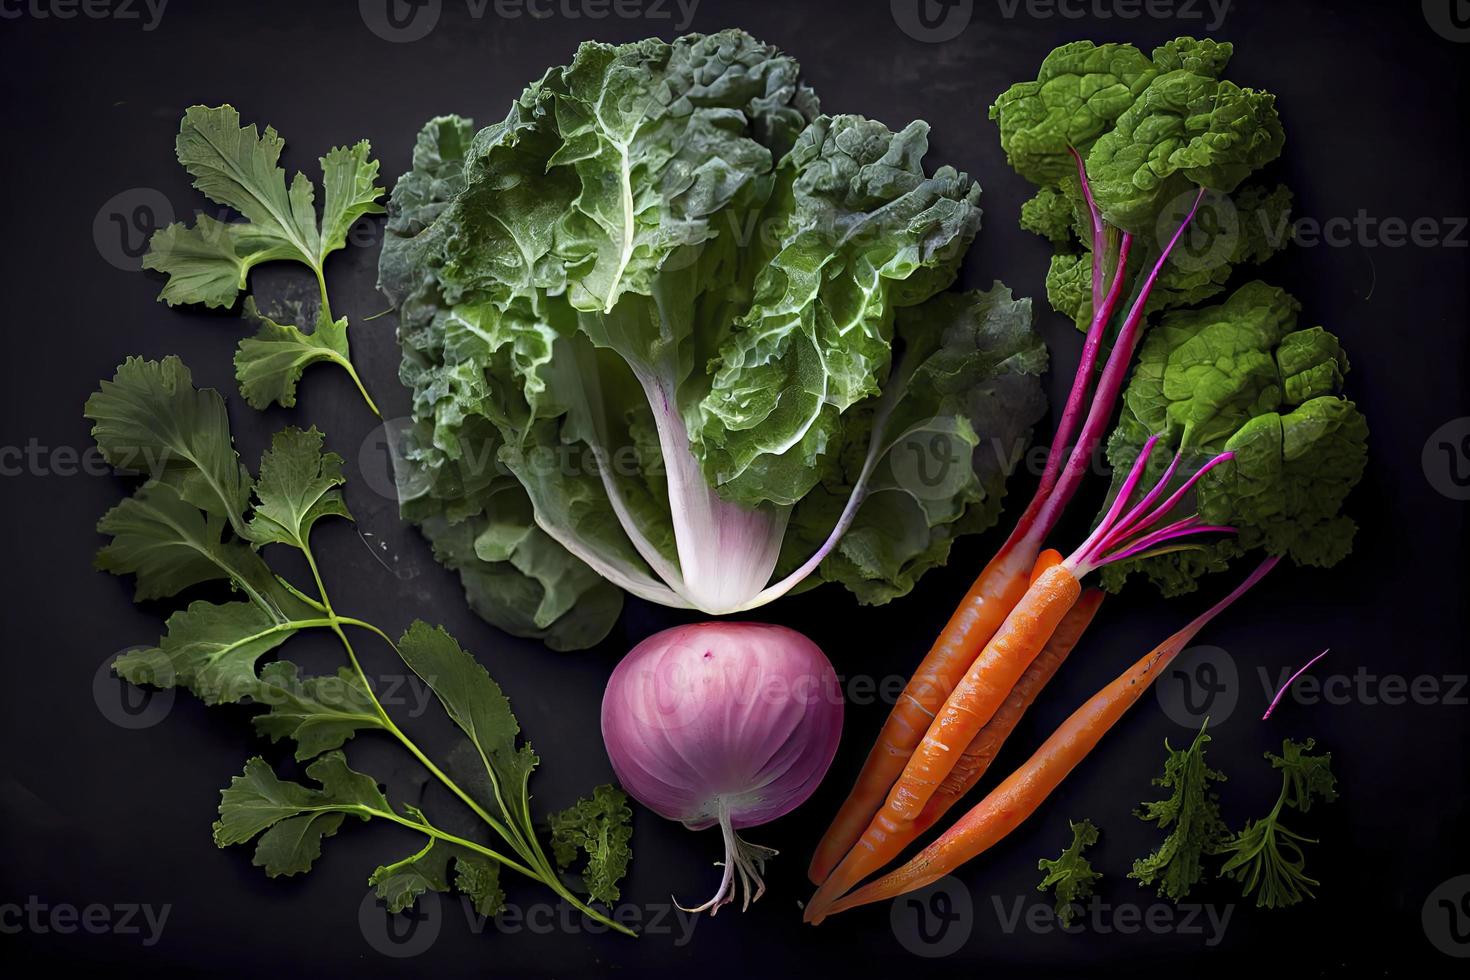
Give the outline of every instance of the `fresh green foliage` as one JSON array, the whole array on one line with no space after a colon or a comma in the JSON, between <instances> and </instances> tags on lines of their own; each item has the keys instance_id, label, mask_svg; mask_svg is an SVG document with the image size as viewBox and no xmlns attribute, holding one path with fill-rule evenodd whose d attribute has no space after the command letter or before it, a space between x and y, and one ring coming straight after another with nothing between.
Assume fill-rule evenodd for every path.
<instances>
[{"instance_id":1,"label":"fresh green foliage","mask_svg":"<svg viewBox=\"0 0 1470 980\"><path fill-rule=\"evenodd\" d=\"M1305 565L1331 566L1349 553L1356 524L1340 512L1345 498L1360 478L1366 463L1367 425L1358 408L1341 394L1349 362L1336 337L1320 327L1297 328L1299 304L1282 289L1255 281L1244 284L1219 305L1166 314L1144 339L1107 452L1117 485L1151 434L1162 434L1144 479L1159 478L1176 452L1182 455L1179 479L1219 452L1232 451L1236 459L1206 474L1179 507L1184 514L1196 510L1207 523L1235 527L1237 534L1159 556L1123 562L1102 571L1103 585L1116 590L1133 570L1143 573L1169 595L1192 590L1201 574L1224 569L1232 558L1258 548Z\"/></svg>"},{"instance_id":2,"label":"fresh green foliage","mask_svg":"<svg viewBox=\"0 0 1470 980\"><path fill-rule=\"evenodd\" d=\"M1057 859L1039 859L1038 869L1046 873L1038 887L1039 891L1055 888L1055 910L1063 925L1069 925L1077 910L1077 904L1093 894L1095 882L1103 876L1094 870L1089 860L1083 856L1083 851L1097 842L1100 833L1090 820L1079 822L1069 822L1073 836L1072 842Z\"/></svg>"},{"instance_id":3,"label":"fresh green foliage","mask_svg":"<svg viewBox=\"0 0 1470 980\"><path fill-rule=\"evenodd\" d=\"M1243 894L1249 898L1254 891L1258 907L1277 908L1293 905L1314 896L1312 888L1320 884L1304 872L1305 858L1302 845L1317 842L1290 830L1280 822L1285 807L1307 813L1314 799L1330 802L1337 800L1335 780L1330 768L1331 753L1309 754L1316 744L1312 738L1301 744L1286 738L1280 755L1267 752L1266 757L1282 774L1282 787L1275 805L1266 817L1248 822L1243 829L1218 846L1217 852L1228 856L1220 872L1243 884Z\"/></svg>"},{"instance_id":4,"label":"fresh green foliage","mask_svg":"<svg viewBox=\"0 0 1470 980\"><path fill-rule=\"evenodd\" d=\"M1154 779L1154 784L1169 790L1169 796L1162 800L1147 802L1136 812L1140 819L1156 823L1160 829L1170 831L1161 845L1147 857L1135 861L1129 876L1146 885L1157 885L1158 894L1179 902L1204 878L1202 858L1211 852L1228 831L1219 811L1218 797L1210 786L1225 779L1223 774L1208 767L1205 760L1205 748L1211 740L1203 726L1188 748L1181 751L1173 749L1165 742L1167 756L1162 776Z\"/></svg>"},{"instance_id":5,"label":"fresh green foliage","mask_svg":"<svg viewBox=\"0 0 1470 980\"><path fill-rule=\"evenodd\" d=\"M429 891L443 893L451 890L450 864L454 869L452 887L470 899L477 913L487 917L497 915L505 907L505 895L499 883L499 865L465 847L431 836L422 849L397 862L380 867L370 876L369 881L390 912L400 912L412 906L419 896ZM421 818L421 814L414 808L405 805L405 810L412 817Z\"/></svg>"},{"instance_id":6,"label":"fresh green foliage","mask_svg":"<svg viewBox=\"0 0 1470 980\"><path fill-rule=\"evenodd\" d=\"M822 116L793 59L737 30L614 46L590 42L520 94L503 121L480 130L460 117L436 117L418 134L413 169L394 186L379 282L398 308L403 382L413 390L414 424L398 451L402 513L422 526L441 560L460 571L472 607L501 627L563 649L590 645L609 630L624 591L663 604L721 613L746 610L815 580L840 581L872 603L906 593L920 573L944 560L954 537L992 524L1009 464L1043 407L1035 377L1044 367L1044 348L1029 330L1029 308L1002 291L924 303L951 283L980 222L977 185L947 165L926 174L927 126L917 121L897 131L861 116ZM913 478L914 456L931 448L958 476L922 486ZM977 477L964 461L990 458Z\"/></svg>"},{"instance_id":7,"label":"fresh green foliage","mask_svg":"<svg viewBox=\"0 0 1470 980\"><path fill-rule=\"evenodd\" d=\"M253 296L244 301L245 319L260 324L256 336L241 339L234 360L241 394L252 407L262 410L274 401L285 407L294 407L296 387L305 368L319 361L335 362L352 373L347 336L347 319L342 317L334 321L319 314L314 332L306 333L294 325L278 323L258 312Z\"/></svg>"},{"instance_id":8,"label":"fresh green foliage","mask_svg":"<svg viewBox=\"0 0 1470 980\"><path fill-rule=\"evenodd\" d=\"M631 857L631 811L625 793L606 783L594 789L593 794L564 810L550 815L553 852L559 866L564 870L574 865L580 856L586 856L582 876L586 892L596 900L614 904L621 895L616 883L625 875Z\"/></svg>"},{"instance_id":9,"label":"fresh green foliage","mask_svg":"<svg viewBox=\"0 0 1470 980\"><path fill-rule=\"evenodd\" d=\"M329 750L341 747L360 730L384 728L383 720L376 710L374 697L364 678L351 668L341 666L334 675L300 677L297 665L279 659L260 667L254 698L269 706L269 712L252 718L256 731L278 741L286 737L296 742L295 759L305 762Z\"/></svg>"},{"instance_id":10,"label":"fresh green foliage","mask_svg":"<svg viewBox=\"0 0 1470 980\"><path fill-rule=\"evenodd\" d=\"M194 187L215 203L238 213L244 220L228 222L201 212L192 226L177 222L155 232L142 265L168 276L159 298L171 306L189 303L222 308L233 305L255 265L276 260L296 261L312 269L318 284L321 303L313 333L263 317L247 297L246 317L261 324L255 337L241 341L235 357L237 378L247 402L260 409L274 401L288 407L294 405L296 384L304 367L317 360L332 360L345 368L376 413L349 359L345 320L331 317L324 274L326 256L346 245L349 229L361 216L383 213L377 161L371 160L368 141L331 149L321 160L323 203L318 216L315 184L299 170L289 183L279 161L285 142L272 127L243 126L233 106L206 107L198 104L186 110L176 142L177 158L194 179Z\"/></svg>"},{"instance_id":11,"label":"fresh green foliage","mask_svg":"<svg viewBox=\"0 0 1470 980\"><path fill-rule=\"evenodd\" d=\"M222 794L214 840L221 846L255 841L255 863L272 876L306 873L348 816L393 823L424 835L420 851L375 870L369 881L393 912L404 910L424 891L458 889L488 916L505 904L498 877L502 866L541 882L585 914L626 932L572 893L554 871L538 837L529 805L528 779L537 761L500 689L475 659L442 629L415 621L395 645L377 626L336 612L326 592L310 538L316 523L326 517L351 518L343 494L342 458L325 450L321 432L288 428L276 433L253 478L234 450L223 400L214 390L195 390L189 370L173 357L157 362L131 358L88 400L85 411L104 456L121 470L146 463L146 483L101 519L99 530L113 539L99 551L98 566L115 574L135 574L138 599L164 599L206 583L226 581L240 598L222 603L200 598L170 616L160 644L119 656L113 668L128 681L164 688L186 687L209 704L248 702L268 709L254 718L256 730L274 741L290 738L313 786L282 780L262 758L253 758ZM364 629L385 641L427 683L476 749L483 768L472 792L451 779L396 725L379 700L348 637L347 629ZM384 731L404 746L499 838L505 850L445 831L412 805L390 803L372 776L352 770L340 750L354 735ZM622 796L604 786L568 811L587 815L580 824L562 814L553 845L559 855L575 826L604 843L591 845L587 890L593 900L613 901L629 859L630 811L611 805ZM348 662L332 674L309 676L288 660L259 663L299 631L325 629L339 638ZM315 597L276 574L261 556L265 545L285 545L306 560Z\"/></svg>"},{"instance_id":12,"label":"fresh green foliage","mask_svg":"<svg viewBox=\"0 0 1470 980\"><path fill-rule=\"evenodd\" d=\"M1234 50L1230 44L1181 36L1146 55L1131 45L1073 41L1050 52L1035 80L1016 83L998 97L990 110L1010 165L1040 190L1021 210L1021 225L1050 239L1057 249L1046 279L1049 303L1086 329L1092 315L1092 231L1071 150L1082 156L1102 218L1112 227L1108 248L1116 248L1118 229L1136 237L1125 272L1133 282L1148 268L1182 220L1198 186L1210 190L1185 240L1164 267L1144 309L1152 313L1202 302L1224 289L1234 267L1262 262L1288 241L1289 191L1246 182L1254 173L1277 157L1285 140L1271 94L1240 87L1221 76Z\"/></svg>"}]
</instances>

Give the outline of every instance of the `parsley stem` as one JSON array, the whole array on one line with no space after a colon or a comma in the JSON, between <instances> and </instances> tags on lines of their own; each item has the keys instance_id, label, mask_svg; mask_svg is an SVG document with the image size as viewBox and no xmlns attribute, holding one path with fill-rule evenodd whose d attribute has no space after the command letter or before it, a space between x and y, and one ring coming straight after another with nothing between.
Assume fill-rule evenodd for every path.
<instances>
[{"instance_id":1,"label":"parsley stem","mask_svg":"<svg viewBox=\"0 0 1470 980\"><path fill-rule=\"evenodd\" d=\"M397 653L397 646L382 630L362 620L337 615L333 609L317 564L310 547L305 545L303 552L332 629L341 642L351 665L372 703L385 730L391 734L432 774L537 870L533 872L518 864L517 868L545 883L588 914L596 916L595 912L581 905L560 882L533 836L527 841L518 828L493 816L435 764L396 724L379 701L347 635L341 626L351 625L367 629L382 638ZM509 813L500 799L501 811ZM499 801L499 788L497 784L496 793Z\"/></svg>"},{"instance_id":2,"label":"parsley stem","mask_svg":"<svg viewBox=\"0 0 1470 980\"><path fill-rule=\"evenodd\" d=\"M374 415L381 418L381 412L367 391L354 366L348 358L339 356L334 350L329 357L346 370L369 408ZM323 269L321 263L313 263L311 267L316 277L320 298L320 312L319 323L323 320L331 323L333 319Z\"/></svg>"},{"instance_id":3,"label":"parsley stem","mask_svg":"<svg viewBox=\"0 0 1470 980\"><path fill-rule=\"evenodd\" d=\"M318 263L312 263L311 267L316 277L319 288L321 318L330 322L332 320L330 302L328 296L322 265Z\"/></svg>"},{"instance_id":4,"label":"parsley stem","mask_svg":"<svg viewBox=\"0 0 1470 980\"><path fill-rule=\"evenodd\" d=\"M535 880L543 880L538 872L531 869L512 858L489 847L452 834L426 822L419 823L389 811L381 811L371 808L364 808L364 812L383 818L430 836L475 852L490 858L507 867Z\"/></svg>"},{"instance_id":5,"label":"parsley stem","mask_svg":"<svg viewBox=\"0 0 1470 980\"><path fill-rule=\"evenodd\" d=\"M570 904L589 917L627 935L637 937L637 932L609 918L582 901L563 884L557 872L553 869L532 828L526 827L524 833L512 823L508 826L493 817L434 764L396 725L377 702L375 695L373 700L385 729L395 736L416 759L509 843L518 854L537 870L533 872L518 866L517 870L540 880ZM374 633L397 652L397 645L386 633L375 625L360 619L331 613L333 628L342 640L354 667L363 678L363 686L373 695L349 642L339 629L339 625L353 626ZM500 787L495 783L496 794L503 811L508 813L500 796ZM527 794L522 786L522 803L527 803ZM410 822L399 820L407 826L416 826ZM467 842L457 841L467 846L475 846Z\"/></svg>"},{"instance_id":6,"label":"parsley stem","mask_svg":"<svg viewBox=\"0 0 1470 980\"><path fill-rule=\"evenodd\" d=\"M385 633L373 624L356 618L339 616L334 613L332 617L334 630L342 641L354 668L363 679L364 686L368 689L385 729L395 736L422 764L481 818L510 843L515 843L508 827L489 813L434 764L391 719L373 694L350 642L337 626L350 625L372 632L385 642L397 653L396 643Z\"/></svg>"}]
</instances>

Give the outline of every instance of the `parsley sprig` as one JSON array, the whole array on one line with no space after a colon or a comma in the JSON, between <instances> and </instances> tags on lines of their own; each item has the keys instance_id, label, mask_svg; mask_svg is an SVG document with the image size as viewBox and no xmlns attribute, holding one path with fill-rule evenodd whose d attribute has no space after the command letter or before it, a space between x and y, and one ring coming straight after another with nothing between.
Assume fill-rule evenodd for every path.
<instances>
[{"instance_id":1,"label":"parsley sprig","mask_svg":"<svg viewBox=\"0 0 1470 980\"><path fill-rule=\"evenodd\" d=\"M1300 744L1288 739L1284 740L1281 756L1267 752L1266 757L1282 774L1282 786L1274 807L1264 818L1253 820L1217 848L1217 853L1229 855L1220 872L1244 884L1243 894L1248 897L1255 893L1257 907L1277 908L1294 905L1315 895L1312 889L1320 883L1305 873L1304 845L1318 842L1286 827L1280 820L1287 809L1307 813L1314 798L1332 803L1337 797L1335 778L1330 769L1331 753L1310 754L1316 742L1310 738Z\"/></svg>"},{"instance_id":2,"label":"parsley sprig","mask_svg":"<svg viewBox=\"0 0 1470 980\"><path fill-rule=\"evenodd\" d=\"M1057 859L1039 859L1037 868L1047 873L1038 887L1039 892L1053 887L1055 891L1055 911L1063 925L1069 925L1076 914L1080 902L1093 894L1095 881L1103 877L1083 855L1083 851L1097 842L1100 832L1088 819L1080 822L1069 822L1073 835L1072 842Z\"/></svg>"},{"instance_id":3,"label":"parsley sprig","mask_svg":"<svg viewBox=\"0 0 1470 980\"><path fill-rule=\"evenodd\" d=\"M487 917L502 909L501 867L541 882L585 915L623 933L634 934L575 894L555 870L535 830L527 783L538 762L498 684L444 629L415 621L396 642L377 625L340 612L329 596L310 532L323 517L352 518L343 495L342 458L323 449L323 433L289 427L276 434L254 478L235 453L223 398L213 389L196 389L183 361L170 356L159 362L129 357L86 403L94 438L111 466L147 476L142 487L103 516L98 529L112 538L97 555L99 569L135 576L138 600L169 598L202 583L227 581L239 598L225 602L197 600L170 616L159 645L122 654L114 663L115 672L132 683L187 688L208 704L248 702L268 708L253 720L258 731L274 740L290 738L313 786L282 779L257 755L222 793L213 839L221 847L255 841L254 861L271 877L305 873L348 817L396 824L424 835L419 850L377 868L368 880L392 911L402 911L427 891L460 890ZM364 630L389 645L431 689L466 738L462 754L474 759L473 784L454 780L398 726L377 696L348 631ZM581 849L588 857L582 874L591 901L614 902L629 859L629 810L622 792L606 786L552 819L557 860L566 867ZM391 803L372 776L351 769L341 748L365 730L392 736L482 822L488 833L471 837L449 832L414 805ZM298 633L326 629L340 641L347 663L334 674L307 677L289 660L256 664ZM312 585L303 589L276 572L262 555L268 545L291 548L303 557Z\"/></svg>"}]
</instances>

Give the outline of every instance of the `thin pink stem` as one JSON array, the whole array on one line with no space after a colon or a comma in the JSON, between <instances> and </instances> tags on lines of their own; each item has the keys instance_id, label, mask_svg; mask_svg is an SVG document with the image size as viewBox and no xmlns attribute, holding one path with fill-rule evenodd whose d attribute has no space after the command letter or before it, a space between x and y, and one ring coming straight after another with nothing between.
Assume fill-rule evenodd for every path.
<instances>
[{"instance_id":1,"label":"thin pink stem","mask_svg":"<svg viewBox=\"0 0 1470 980\"><path fill-rule=\"evenodd\" d=\"M1144 516L1144 511L1156 496L1166 487L1176 468L1180 458L1178 453L1151 492L1118 523L1115 529L1107 534L1095 549L1095 553L1100 554L1112 549L1131 534L1155 524L1170 512L1204 474L1221 463L1233 458L1233 452L1226 452L1216 456L1194 473L1162 504Z\"/></svg>"},{"instance_id":2,"label":"thin pink stem","mask_svg":"<svg viewBox=\"0 0 1470 980\"><path fill-rule=\"evenodd\" d=\"M1281 560L1276 555L1266 559L1235 589L1189 623L1177 634L1186 636L1185 642L1222 611L1229 606L1264 577Z\"/></svg>"},{"instance_id":3,"label":"thin pink stem","mask_svg":"<svg viewBox=\"0 0 1470 980\"><path fill-rule=\"evenodd\" d=\"M1106 230L1099 210L1094 199L1082 157L1074 147L1069 146L1068 149L1075 161L1082 192L1088 208L1093 233L1092 306L1095 318L1103 303Z\"/></svg>"},{"instance_id":4,"label":"thin pink stem","mask_svg":"<svg viewBox=\"0 0 1470 980\"><path fill-rule=\"evenodd\" d=\"M1132 235L1126 232L1121 237L1114 278L1106 296L1100 305L1094 305L1094 315L1085 339L1076 375L1049 452L1038 493L1049 493L1056 483L1068 450L1083 413L1087 396L1090 391L1103 336L1121 297L1124 280L1123 272L1130 254Z\"/></svg>"},{"instance_id":5,"label":"thin pink stem","mask_svg":"<svg viewBox=\"0 0 1470 980\"><path fill-rule=\"evenodd\" d=\"M1160 436L1155 435L1150 437L1136 458L1111 505L1094 530L1078 549L1078 554L1089 555L1100 540L1110 536L1119 516L1123 511L1147 468L1149 456Z\"/></svg>"},{"instance_id":6,"label":"thin pink stem","mask_svg":"<svg viewBox=\"0 0 1470 980\"><path fill-rule=\"evenodd\" d=\"M1139 336L1143 311L1155 283L1171 251L1194 216L1204 193L1202 187L1190 210L1153 267L1120 330L1106 363L1080 436L1070 455L1053 492L1037 514L1036 524L1046 532L1053 526L1084 476L1088 461L1099 443L1122 388Z\"/></svg>"},{"instance_id":7,"label":"thin pink stem","mask_svg":"<svg viewBox=\"0 0 1470 980\"><path fill-rule=\"evenodd\" d=\"M1167 541L1184 536L1211 533L1237 534L1237 528L1221 525L1206 525L1198 523L1196 517L1180 523L1188 526L1172 526L1151 533L1139 539L1124 550L1107 556L1094 567L1125 560L1150 550Z\"/></svg>"},{"instance_id":8,"label":"thin pink stem","mask_svg":"<svg viewBox=\"0 0 1470 980\"><path fill-rule=\"evenodd\" d=\"M1331 648L1327 648L1310 660L1290 677L1276 693L1262 717L1262 722L1269 719L1286 692L1299 677L1329 652Z\"/></svg>"},{"instance_id":9,"label":"thin pink stem","mask_svg":"<svg viewBox=\"0 0 1470 980\"><path fill-rule=\"evenodd\" d=\"M1141 527L1155 522L1168 514L1198 481L1207 473L1221 463L1232 460L1234 456L1233 452L1227 451L1212 458L1196 471L1163 503L1136 524Z\"/></svg>"},{"instance_id":10,"label":"thin pink stem","mask_svg":"<svg viewBox=\"0 0 1470 980\"><path fill-rule=\"evenodd\" d=\"M1135 514L1145 511L1165 491L1181 460L1180 454L1176 453L1172 459L1161 478L1149 492L1131 512ZM1131 520L1126 518L1119 524L1114 536L1120 537L1132 531L1141 523L1141 519L1136 518Z\"/></svg>"}]
</instances>

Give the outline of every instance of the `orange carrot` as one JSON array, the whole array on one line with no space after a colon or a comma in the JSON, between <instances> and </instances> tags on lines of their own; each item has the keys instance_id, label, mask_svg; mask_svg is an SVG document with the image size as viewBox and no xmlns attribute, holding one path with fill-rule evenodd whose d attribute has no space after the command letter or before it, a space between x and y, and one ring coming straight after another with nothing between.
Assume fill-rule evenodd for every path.
<instances>
[{"instance_id":1,"label":"orange carrot","mask_svg":"<svg viewBox=\"0 0 1470 980\"><path fill-rule=\"evenodd\" d=\"M1048 569L1063 562L1063 556L1056 549L1045 549L1037 557L1030 574L1027 586L1034 585L1038 578Z\"/></svg>"},{"instance_id":2,"label":"orange carrot","mask_svg":"<svg viewBox=\"0 0 1470 980\"><path fill-rule=\"evenodd\" d=\"M1102 371L1095 371L1102 342L1122 294L1132 235L1123 232L1113 264L1117 272L1104 289L1105 251L1111 251L1101 216L1092 198L1082 158L1074 153L1079 180L1088 204L1094 230L1093 315L1068 399L1058 424L1039 486L1004 545L975 581L894 706L849 795L818 845L807 874L819 886L860 838L924 734L926 724L1025 592L1025 573L1081 483L1113 411L1141 331L1144 307L1171 251L1194 216L1205 191L1201 189L1195 203L1157 259L1153 269L1133 295L1131 307L1114 337ZM1171 529L1179 535L1191 529Z\"/></svg>"},{"instance_id":3,"label":"orange carrot","mask_svg":"<svg viewBox=\"0 0 1470 980\"><path fill-rule=\"evenodd\" d=\"M885 802L853 848L824 881L807 907L807 916L820 916L826 905L894 858L906 843L913 839L912 825L926 803L951 770L959 756L993 715L1052 635L1063 616L1076 604L1082 589L1073 568L1065 562L1044 571L1008 615L948 699L911 756Z\"/></svg>"},{"instance_id":4,"label":"orange carrot","mask_svg":"<svg viewBox=\"0 0 1470 980\"><path fill-rule=\"evenodd\" d=\"M934 824L982 778L1002 746L1042 689L1055 674L1087 629L1099 608L1105 595L1100 589L1088 589L1063 619L1042 651L1027 669L995 715L978 733L956 763L954 768L925 806L914 824L913 833L917 837Z\"/></svg>"},{"instance_id":5,"label":"orange carrot","mask_svg":"<svg viewBox=\"0 0 1470 980\"><path fill-rule=\"evenodd\" d=\"M1072 714L1033 756L939 838L902 867L862 887L807 918L815 924L829 914L897 896L925 887L997 843L1029 817L1133 704L1207 623L1263 577L1278 559L1266 559L1236 590L1156 647Z\"/></svg>"},{"instance_id":6,"label":"orange carrot","mask_svg":"<svg viewBox=\"0 0 1470 980\"><path fill-rule=\"evenodd\" d=\"M894 705L849 794L818 845L807 874L814 884L822 885L834 867L854 846L898 777L938 711L1005 617L1027 591L1028 574L1036 558L1036 546L1009 542L990 561L968 591Z\"/></svg>"}]
</instances>

